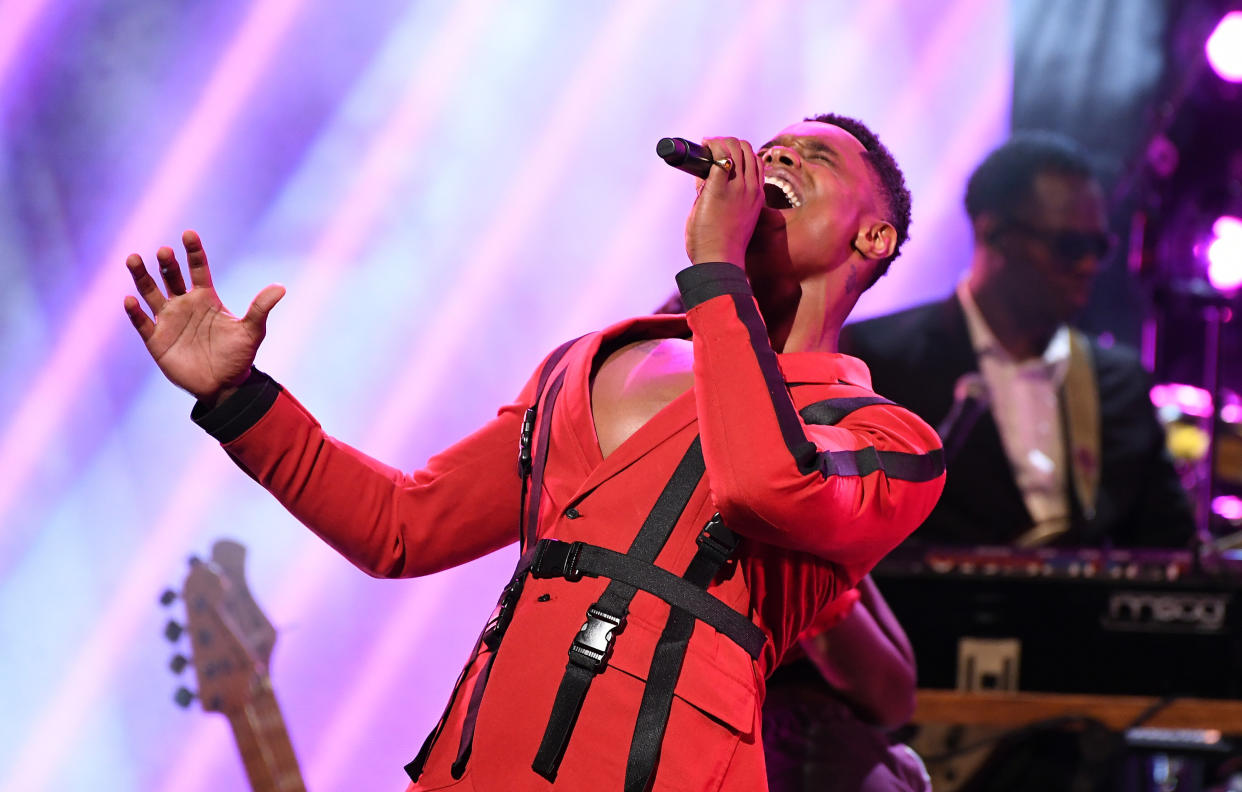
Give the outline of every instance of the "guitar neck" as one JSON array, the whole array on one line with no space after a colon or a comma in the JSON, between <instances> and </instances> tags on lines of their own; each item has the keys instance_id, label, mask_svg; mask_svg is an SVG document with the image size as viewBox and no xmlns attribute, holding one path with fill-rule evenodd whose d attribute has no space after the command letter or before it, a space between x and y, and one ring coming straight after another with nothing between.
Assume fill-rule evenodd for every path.
<instances>
[{"instance_id":1,"label":"guitar neck","mask_svg":"<svg viewBox=\"0 0 1242 792\"><path fill-rule=\"evenodd\" d=\"M239 712L229 713L228 717L253 792L305 792L305 787L284 720L268 678L265 674L256 683L253 695L245 708Z\"/></svg>"}]
</instances>

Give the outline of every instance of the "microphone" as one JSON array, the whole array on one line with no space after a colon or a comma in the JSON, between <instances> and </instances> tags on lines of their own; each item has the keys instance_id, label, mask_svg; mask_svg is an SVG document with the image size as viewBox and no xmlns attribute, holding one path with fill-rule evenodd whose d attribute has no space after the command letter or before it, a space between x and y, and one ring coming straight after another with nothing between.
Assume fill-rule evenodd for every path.
<instances>
[{"instance_id":1,"label":"microphone","mask_svg":"<svg viewBox=\"0 0 1242 792\"><path fill-rule=\"evenodd\" d=\"M959 453L971 429L990 404L990 396L986 382L978 371L970 371L959 377L954 386L954 401L949 411L936 429L942 440L944 457L946 464Z\"/></svg>"},{"instance_id":2,"label":"microphone","mask_svg":"<svg viewBox=\"0 0 1242 792\"><path fill-rule=\"evenodd\" d=\"M719 160L714 159L710 150L706 147L681 138L666 137L659 140L655 151L668 165L705 180L714 164L728 171L732 169L733 163L729 157Z\"/></svg>"}]
</instances>

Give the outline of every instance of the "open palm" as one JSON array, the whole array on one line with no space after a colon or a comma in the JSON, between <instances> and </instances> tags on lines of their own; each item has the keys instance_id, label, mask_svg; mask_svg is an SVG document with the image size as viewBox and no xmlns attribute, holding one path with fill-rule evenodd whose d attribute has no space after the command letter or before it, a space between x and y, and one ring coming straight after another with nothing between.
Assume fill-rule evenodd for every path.
<instances>
[{"instance_id":1,"label":"open palm","mask_svg":"<svg viewBox=\"0 0 1242 792\"><path fill-rule=\"evenodd\" d=\"M135 297L127 296L124 303L125 310L159 368L170 381L201 399L213 400L245 379L265 334L268 313L286 292L282 286L269 285L258 294L243 317L234 317L222 304L213 286L205 252L196 232L186 231L182 240L186 251L191 287L187 290L177 261L170 247L161 248L157 254L161 276L167 291L166 297L147 270L142 258L134 253L125 261L139 294L153 315L148 316Z\"/></svg>"}]
</instances>

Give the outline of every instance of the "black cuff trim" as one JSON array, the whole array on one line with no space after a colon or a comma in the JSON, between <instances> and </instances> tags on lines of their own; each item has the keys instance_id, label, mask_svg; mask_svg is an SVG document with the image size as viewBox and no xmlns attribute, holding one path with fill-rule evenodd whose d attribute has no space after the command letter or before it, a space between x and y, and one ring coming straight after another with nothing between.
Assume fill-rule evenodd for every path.
<instances>
[{"instance_id":1,"label":"black cuff trim","mask_svg":"<svg viewBox=\"0 0 1242 792\"><path fill-rule=\"evenodd\" d=\"M208 408L201 402L196 403L191 413L191 419L222 444L234 441L255 424L273 405L282 387L268 375L252 367L251 372L239 390L213 408Z\"/></svg>"},{"instance_id":2,"label":"black cuff trim","mask_svg":"<svg viewBox=\"0 0 1242 792\"><path fill-rule=\"evenodd\" d=\"M737 294L752 295L751 287L741 267L727 262L710 262L693 265L676 274L676 279L686 311L708 300L726 294Z\"/></svg>"}]
</instances>

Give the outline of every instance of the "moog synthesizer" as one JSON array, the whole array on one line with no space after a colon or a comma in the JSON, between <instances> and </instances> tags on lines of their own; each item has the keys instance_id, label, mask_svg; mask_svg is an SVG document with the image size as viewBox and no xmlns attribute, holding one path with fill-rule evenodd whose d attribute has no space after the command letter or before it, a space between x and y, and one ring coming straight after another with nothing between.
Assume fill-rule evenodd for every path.
<instances>
[{"instance_id":1,"label":"moog synthesizer","mask_svg":"<svg viewBox=\"0 0 1242 792\"><path fill-rule=\"evenodd\" d=\"M1017 648L1016 689L1028 691L1242 699L1242 616L1238 599L1242 583L1242 557L1233 551L1202 558L1188 551L1061 549L900 547L871 573L909 636L917 654L919 687L960 688L964 646L989 641Z\"/></svg>"}]
</instances>

